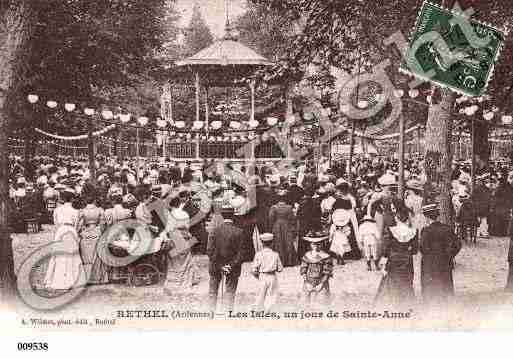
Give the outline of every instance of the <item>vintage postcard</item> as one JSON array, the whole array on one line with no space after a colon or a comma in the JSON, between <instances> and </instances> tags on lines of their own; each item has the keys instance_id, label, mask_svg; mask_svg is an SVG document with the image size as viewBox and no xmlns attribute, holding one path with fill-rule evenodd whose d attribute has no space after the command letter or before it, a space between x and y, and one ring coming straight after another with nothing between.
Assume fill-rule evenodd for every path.
<instances>
[{"instance_id":1,"label":"vintage postcard","mask_svg":"<svg viewBox=\"0 0 513 359\"><path fill-rule=\"evenodd\" d=\"M503 1L429 1L411 0L368 1L202 0L48 1L10 0L0 3L1 40L0 67L0 281L3 334L72 333L191 330L348 330L389 331L513 329L513 248L510 225L513 207L512 42L508 32L513 23L513 7ZM17 351L49 351L47 342L19 341Z\"/></svg>"}]
</instances>

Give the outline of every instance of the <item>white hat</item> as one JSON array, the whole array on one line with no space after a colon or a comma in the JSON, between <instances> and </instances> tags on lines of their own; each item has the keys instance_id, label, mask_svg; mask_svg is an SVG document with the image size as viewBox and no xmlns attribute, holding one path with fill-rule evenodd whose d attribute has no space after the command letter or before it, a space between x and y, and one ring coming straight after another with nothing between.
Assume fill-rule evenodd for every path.
<instances>
[{"instance_id":1,"label":"white hat","mask_svg":"<svg viewBox=\"0 0 513 359\"><path fill-rule=\"evenodd\" d=\"M334 192L335 190L335 185L331 182L329 182L325 184L324 188L326 192Z\"/></svg>"},{"instance_id":2,"label":"white hat","mask_svg":"<svg viewBox=\"0 0 513 359\"><path fill-rule=\"evenodd\" d=\"M188 214L188 213L181 209L176 209L171 212L171 217L175 224L175 228L180 228L187 227L189 226L190 218Z\"/></svg>"},{"instance_id":3,"label":"white hat","mask_svg":"<svg viewBox=\"0 0 513 359\"><path fill-rule=\"evenodd\" d=\"M304 241L305 240L312 243L318 243L328 239L330 237L327 235L320 235L313 233L315 234L308 234L304 237Z\"/></svg>"},{"instance_id":4,"label":"white hat","mask_svg":"<svg viewBox=\"0 0 513 359\"><path fill-rule=\"evenodd\" d=\"M383 186L389 186L394 185L397 183L396 178L391 172L387 172L378 179L378 183Z\"/></svg>"},{"instance_id":5,"label":"white hat","mask_svg":"<svg viewBox=\"0 0 513 359\"><path fill-rule=\"evenodd\" d=\"M333 212L332 216L332 220L334 225L338 226L342 226L346 225L349 221L351 217L351 211L350 211L343 209L337 209Z\"/></svg>"},{"instance_id":6,"label":"white hat","mask_svg":"<svg viewBox=\"0 0 513 359\"><path fill-rule=\"evenodd\" d=\"M335 185L338 187L340 185L344 183L349 183L343 178L338 178L336 181Z\"/></svg>"},{"instance_id":7,"label":"white hat","mask_svg":"<svg viewBox=\"0 0 513 359\"><path fill-rule=\"evenodd\" d=\"M244 205L244 204L246 201L244 197L240 196L236 196L230 201L230 205L235 209L239 208Z\"/></svg>"},{"instance_id":8,"label":"white hat","mask_svg":"<svg viewBox=\"0 0 513 359\"><path fill-rule=\"evenodd\" d=\"M273 240L274 239L274 235L271 233L264 233L260 235L260 240L263 242L268 242Z\"/></svg>"}]
</instances>

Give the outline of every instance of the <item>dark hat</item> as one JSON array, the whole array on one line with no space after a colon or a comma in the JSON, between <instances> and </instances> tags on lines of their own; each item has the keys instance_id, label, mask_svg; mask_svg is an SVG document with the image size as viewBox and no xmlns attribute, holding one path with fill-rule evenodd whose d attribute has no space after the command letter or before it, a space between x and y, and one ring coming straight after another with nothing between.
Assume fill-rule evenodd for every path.
<instances>
[{"instance_id":1,"label":"dark hat","mask_svg":"<svg viewBox=\"0 0 513 359\"><path fill-rule=\"evenodd\" d=\"M316 232L310 231L305 235L304 240L305 240L312 243L318 243L328 239L329 238L329 234L328 233L320 232Z\"/></svg>"},{"instance_id":2,"label":"dark hat","mask_svg":"<svg viewBox=\"0 0 513 359\"><path fill-rule=\"evenodd\" d=\"M237 193L241 193L245 192L245 188L242 186L236 183L232 183L232 187L235 192Z\"/></svg>"},{"instance_id":3,"label":"dark hat","mask_svg":"<svg viewBox=\"0 0 513 359\"><path fill-rule=\"evenodd\" d=\"M159 185L157 185L152 187L151 192L153 196L157 196L160 197L162 193L162 187Z\"/></svg>"},{"instance_id":4,"label":"dark hat","mask_svg":"<svg viewBox=\"0 0 513 359\"><path fill-rule=\"evenodd\" d=\"M440 208L438 203L430 203L432 204L427 204L422 207L422 210L423 214L433 213L438 212Z\"/></svg>"},{"instance_id":5,"label":"dark hat","mask_svg":"<svg viewBox=\"0 0 513 359\"><path fill-rule=\"evenodd\" d=\"M222 207L221 210L221 215L224 216L233 216L234 214L234 208L232 207Z\"/></svg>"},{"instance_id":6,"label":"dark hat","mask_svg":"<svg viewBox=\"0 0 513 359\"><path fill-rule=\"evenodd\" d=\"M365 215L364 218L363 218L361 223L367 222L371 222L375 223L376 222L374 218L373 217L369 215Z\"/></svg>"}]
</instances>

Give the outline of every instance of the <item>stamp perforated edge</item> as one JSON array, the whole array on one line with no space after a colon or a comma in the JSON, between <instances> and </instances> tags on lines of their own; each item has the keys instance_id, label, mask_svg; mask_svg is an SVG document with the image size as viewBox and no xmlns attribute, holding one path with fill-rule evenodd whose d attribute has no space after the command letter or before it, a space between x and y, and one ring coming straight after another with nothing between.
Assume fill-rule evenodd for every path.
<instances>
[{"instance_id":1,"label":"stamp perforated edge","mask_svg":"<svg viewBox=\"0 0 513 359\"><path fill-rule=\"evenodd\" d=\"M470 97L478 97L484 95L494 74L495 69L495 65L501 53L505 43L505 39L509 32L506 28L502 30L486 22L475 19L470 19L473 22L489 28L501 34L503 38L498 48L487 75L487 81L481 92L477 94L470 93L458 88L454 88L448 85L421 75L416 74L405 68L406 61L402 62L398 69L400 73L420 79L424 81L432 83L441 87L441 88L448 89L458 94ZM416 21L409 37L410 45L417 31L421 19L421 15L424 9L428 5L430 5L453 15L468 18L465 14L459 11L448 9L440 5L427 0L424 1L418 11Z\"/></svg>"}]
</instances>

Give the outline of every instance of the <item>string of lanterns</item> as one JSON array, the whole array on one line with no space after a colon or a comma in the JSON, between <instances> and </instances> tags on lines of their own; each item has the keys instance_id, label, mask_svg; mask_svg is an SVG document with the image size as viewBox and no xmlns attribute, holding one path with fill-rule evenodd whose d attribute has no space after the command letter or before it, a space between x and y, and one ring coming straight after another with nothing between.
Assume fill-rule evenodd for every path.
<instances>
[{"instance_id":1,"label":"string of lanterns","mask_svg":"<svg viewBox=\"0 0 513 359\"><path fill-rule=\"evenodd\" d=\"M156 117L155 122L156 126L161 130L173 128L179 131L207 132L209 129L217 131L223 128L224 122L219 120L214 120L207 125L205 121L194 121L189 129L185 121L180 121L166 120L161 117ZM83 113L88 116L93 116L99 113L104 120L109 121L117 119L124 125L128 125L133 119L136 119L137 124L143 127L147 125L150 119L145 116L141 116L137 117L129 113L122 113L114 114L113 111L106 109L100 111L87 107L83 109ZM227 127L236 132L242 132L253 131L257 129L264 130L261 126L274 126L278 124L280 120L275 117L267 117L264 124L257 120L241 121L237 121L233 120L229 122ZM29 94L27 97L29 103L34 104L40 102L40 97L36 94ZM64 103L63 106L66 111L73 112L78 109L75 103ZM46 101L46 106L52 109L56 109L59 105L55 100ZM81 137L77 139L83 139Z\"/></svg>"},{"instance_id":2,"label":"string of lanterns","mask_svg":"<svg viewBox=\"0 0 513 359\"><path fill-rule=\"evenodd\" d=\"M40 129L39 128L35 128L34 130L39 133L48 137L49 137L60 140L66 141L70 141L83 140L88 138L88 135L86 134L74 136L64 136L50 133ZM92 135L93 137L97 137L106 133L114 129L117 126L114 124L112 124L100 130L93 132Z\"/></svg>"}]
</instances>

